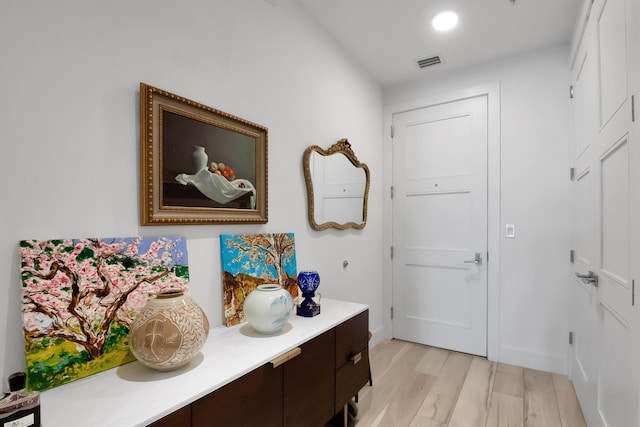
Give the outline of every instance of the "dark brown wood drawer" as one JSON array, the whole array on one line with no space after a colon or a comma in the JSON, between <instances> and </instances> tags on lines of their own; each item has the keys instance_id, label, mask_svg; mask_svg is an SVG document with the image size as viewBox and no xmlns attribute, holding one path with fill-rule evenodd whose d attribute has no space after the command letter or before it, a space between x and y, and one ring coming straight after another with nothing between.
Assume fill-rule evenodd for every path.
<instances>
[{"instance_id":1,"label":"dark brown wood drawer","mask_svg":"<svg viewBox=\"0 0 640 427\"><path fill-rule=\"evenodd\" d=\"M344 322L336 327L336 370L349 363L351 363L351 358L356 354L360 352L368 346L368 310L365 311Z\"/></svg>"},{"instance_id":2,"label":"dark brown wood drawer","mask_svg":"<svg viewBox=\"0 0 640 427\"><path fill-rule=\"evenodd\" d=\"M283 397L282 393L283 381L283 364L275 368L270 362L225 386L196 401L192 404L191 416L191 426L196 427L253 427L283 427Z\"/></svg>"},{"instance_id":3,"label":"dark brown wood drawer","mask_svg":"<svg viewBox=\"0 0 640 427\"><path fill-rule=\"evenodd\" d=\"M284 365L284 427L322 427L335 414L334 407L335 367L334 363L335 341L335 330L332 329L301 345L301 354L288 361Z\"/></svg>"},{"instance_id":4,"label":"dark brown wood drawer","mask_svg":"<svg viewBox=\"0 0 640 427\"><path fill-rule=\"evenodd\" d=\"M336 371L335 406L336 411L338 411L367 384L369 377L369 366L368 347L366 346L360 351L355 353L355 360L351 360Z\"/></svg>"},{"instance_id":5,"label":"dark brown wood drawer","mask_svg":"<svg viewBox=\"0 0 640 427\"><path fill-rule=\"evenodd\" d=\"M188 405L180 409L151 424L147 427L183 427L191 425L191 407L192 406Z\"/></svg>"}]
</instances>

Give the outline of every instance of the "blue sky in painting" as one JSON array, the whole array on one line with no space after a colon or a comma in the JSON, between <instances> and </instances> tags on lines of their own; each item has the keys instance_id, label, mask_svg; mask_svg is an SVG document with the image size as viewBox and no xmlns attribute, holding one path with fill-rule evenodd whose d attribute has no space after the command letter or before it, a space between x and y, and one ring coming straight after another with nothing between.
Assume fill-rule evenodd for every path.
<instances>
[{"instance_id":1,"label":"blue sky in painting","mask_svg":"<svg viewBox=\"0 0 640 427\"><path fill-rule=\"evenodd\" d=\"M227 240L237 241L240 235L236 235L220 234L221 258L223 271L227 271L234 276L241 272L256 277L264 277L267 270L268 275L277 279L277 274L275 268L264 263L257 266L253 265L245 258L240 262L234 262L232 261L240 255L240 250L227 246ZM286 258L283 264L283 268L289 277L294 277L297 273L295 250L293 256ZM288 235L294 240L294 233L285 233Z\"/></svg>"},{"instance_id":2,"label":"blue sky in painting","mask_svg":"<svg viewBox=\"0 0 640 427\"><path fill-rule=\"evenodd\" d=\"M163 237L137 237L115 238L100 238L100 240L107 243L114 242L124 242L125 246L127 245L136 239L140 239L138 246L138 255L146 253L149 249L152 243L161 239L165 239L173 242L174 244L173 253L171 257L172 261L167 267L171 268L175 265L188 266L188 258L186 240L183 236L165 236ZM165 251L164 247L158 254L159 258L163 256Z\"/></svg>"}]
</instances>

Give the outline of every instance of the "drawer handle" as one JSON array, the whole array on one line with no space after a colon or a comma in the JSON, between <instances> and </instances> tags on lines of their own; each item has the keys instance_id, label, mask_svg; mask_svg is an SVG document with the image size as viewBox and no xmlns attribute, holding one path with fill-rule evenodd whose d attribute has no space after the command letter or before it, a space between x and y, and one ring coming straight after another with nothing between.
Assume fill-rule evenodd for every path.
<instances>
[{"instance_id":1,"label":"drawer handle","mask_svg":"<svg viewBox=\"0 0 640 427\"><path fill-rule=\"evenodd\" d=\"M277 357L269 362L273 364L273 369L292 359L296 357L301 354L301 347L297 347Z\"/></svg>"},{"instance_id":2,"label":"drawer handle","mask_svg":"<svg viewBox=\"0 0 640 427\"><path fill-rule=\"evenodd\" d=\"M354 365L361 361L362 357L362 353L360 352L351 357L350 360L352 361Z\"/></svg>"}]
</instances>

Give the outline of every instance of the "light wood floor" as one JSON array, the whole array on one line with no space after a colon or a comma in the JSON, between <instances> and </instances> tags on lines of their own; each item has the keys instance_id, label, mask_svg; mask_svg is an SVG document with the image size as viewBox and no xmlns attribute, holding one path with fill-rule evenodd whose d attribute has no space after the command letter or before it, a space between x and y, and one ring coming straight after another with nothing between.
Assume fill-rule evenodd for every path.
<instances>
[{"instance_id":1,"label":"light wood floor","mask_svg":"<svg viewBox=\"0 0 640 427\"><path fill-rule=\"evenodd\" d=\"M356 427L415 427L493 427L512 426L535 427L586 427L572 384L566 376L488 361L484 358L444 350L398 340L384 340L369 352L374 387L367 385L359 392L358 414Z\"/></svg>"}]
</instances>

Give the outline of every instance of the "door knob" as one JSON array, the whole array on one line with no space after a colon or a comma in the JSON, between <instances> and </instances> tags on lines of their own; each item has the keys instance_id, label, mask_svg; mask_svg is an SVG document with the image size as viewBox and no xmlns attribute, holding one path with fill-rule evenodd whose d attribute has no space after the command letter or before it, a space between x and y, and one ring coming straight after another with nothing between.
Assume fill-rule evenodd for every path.
<instances>
[{"instance_id":1,"label":"door knob","mask_svg":"<svg viewBox=\"0 0 640 427\"><path fill-rule=\"evenodd\" d=\"M477 265L481 265L482 264L482 260L481 253L479 252L475 252L475 256L474 260L465 260L464 263L472 263Z\"/></svg>"},{"instance_id":2,"label":"door knob","mask_svg":"<svg viewBox=\"0 0 640 427\"><path fill-rule=\"evenodd\" d=\"M587 271L589 272L585 275L586 274L575 273L576 277L577 277L588 283L592 284L594 287L598 287L598 276L592 271Z\"/></svg>"}]
</instances>

